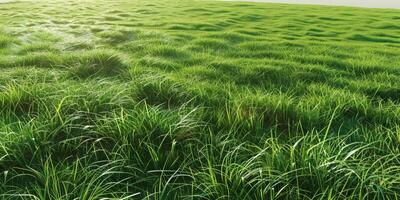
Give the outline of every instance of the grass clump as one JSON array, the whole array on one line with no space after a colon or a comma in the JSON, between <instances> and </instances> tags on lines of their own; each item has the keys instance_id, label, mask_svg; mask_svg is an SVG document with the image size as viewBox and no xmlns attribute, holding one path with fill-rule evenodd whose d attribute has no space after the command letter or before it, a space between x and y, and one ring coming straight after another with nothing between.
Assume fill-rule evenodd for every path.
<instances>
[{"instance_id":1,"label":"grass clump","mask_svg":"<svg viewBox=\"0 0 400 200\"><path fill-rule=\"evenodd\" d=\"M97 33L98 36L106 41L107 43L112 44L116 44L124 42L126 42L132 39L132 35L127 32L125 32L113 30L114 31L104 31Z\"/></svg>"},{"instance_id":2,"label":"grass clump","mask_svg":"<svg viewBox=\"0 0 400 200\"><path fill-rule=\"evenodd\" d=\"M13 113L19 115L30 114L36 111L40 101L40 97L42 92L40 87L35 86L26 84L10 83L10 84L2 86L0 92L0 102L2 113L6 114L5 115Z\"/></svg>"},{"instance_id":3,"label":"grass clump","mask_svg":"<svg viewBox=\"0 0 400 200\"><path fill-rule=\"evenodd\" d=\"M222 51L227 49L230 47L224 42L219 41L221 40L215 39L201 39L196 41L195 41L192 47L190 47L191 49L201 51Z\"/></svg>"},{"instance_id":4,"label":"grass clump","mask_svg":"<svg viewBox=\"0 0 400 200\"><path fill-rule=\"evenodd\" d=\"M144 79L144 81L139 84L137 91L136 97L137 97L139 101L142 100L151 105L156 105L154 106L163 105L168 107L173 106L179 106L184 104L190 100L189 95L185 92L180 84L175 83L171 80L165 78L159 77L149 77Z\"/></svg>"},{"instance_id":5,"label":"grass clump","mask_svg":"<svg viewBox=\"0 0 400 200\"><path fill-rule=\"evenodd\" d=\"M20 50L22 54L26 54L40 52L49 52L58 53L60 50L53 46L52 44L48 43L33 43L35 44L31 44L21 47L21 49Z\"/></svg>"},{"instance_id":6,"label":"grass clump","mask_svg":"<svg viewBox=\"0 0 400 200\"><path fill-rule=\"evenodd\" d=\"M49 52L39 52L37 53L29 53L26 55L17 57L17 59L16 60L12 60L10 64L12 66L32 66L42 68L56 68L62 66L63 62L63 58L61 55Z\"/></svg>"},{"instance_id":7,"label":"grass clump","mask_svg":"<svg viewBox=\"0 0 400 200\"><path fill-rule=\"evenodd\" d=\"M3 48L9 47L8 46L15 42L15 40L9 36L5 35L2 35L0 32L0 46L1 50Z\"/></svg>"},{"instance_id":8,"label":"grass clump","mask_svg":"<svg viewBox=\"0 0 400 200\"><path fill-rule=\"evenodd\" d=\"M126 66L123 59L116 53L111 51L101 50L94 50L85 52L81 55L73 55L67 62L71 62L72 67L70 67L70 73L76 76L81 78L85 78L97 76L112 76L117 75L121 73L125 70Z\"/></svg>"}]
</instances>

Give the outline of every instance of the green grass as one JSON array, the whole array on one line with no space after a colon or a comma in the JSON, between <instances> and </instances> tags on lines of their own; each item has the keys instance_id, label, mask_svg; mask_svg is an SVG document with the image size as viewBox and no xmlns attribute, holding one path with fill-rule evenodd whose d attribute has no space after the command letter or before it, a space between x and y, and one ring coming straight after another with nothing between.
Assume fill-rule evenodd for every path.
<instances>
[{"instance_id":1,"label":"green grass","mask_svg":"<svg viewBox=\"0 0 400 200\"><path fill-rule=\"evenodd\" d=\"M399 10L232 2L182 0L178 1L166 0L123 0L53 1L41 0L0 4L0 199L211 199L400 199L400 25Z\"/></svg>"}]
</instances>

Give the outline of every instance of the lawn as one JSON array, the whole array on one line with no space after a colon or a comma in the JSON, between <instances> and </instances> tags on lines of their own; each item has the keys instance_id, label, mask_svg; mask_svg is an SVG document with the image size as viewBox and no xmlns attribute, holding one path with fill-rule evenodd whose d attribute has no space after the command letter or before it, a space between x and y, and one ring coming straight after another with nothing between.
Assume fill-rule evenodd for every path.
<instances>
[{"instance_id":1,"label":"lawn","mask_svg":"<svg viewBox=\"0 0 400 200\"><path fill-rule=\"evenodd\" d=\"M400 10L339 7L189 0L32 0L0 4L0 199L76 200L119 199L299 199L400 199Z\"/></svg>"}]
</instances>

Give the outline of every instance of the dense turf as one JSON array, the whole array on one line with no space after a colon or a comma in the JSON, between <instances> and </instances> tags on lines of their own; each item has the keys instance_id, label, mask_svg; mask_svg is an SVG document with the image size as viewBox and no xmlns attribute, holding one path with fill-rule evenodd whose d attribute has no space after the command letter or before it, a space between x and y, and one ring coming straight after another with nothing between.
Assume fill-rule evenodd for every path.
<instances>
[{"instance_id":1,"label":"dense turf","mask_svg":"<svg viewBox=\"0 0 400 200\"><path fill-rule=\"evenodd\" d=\"M195 199L400 199L400 10L391 10L248 3L192 1L124 0L53 1L49 0L0 4L0 139L0 199L9 199Z\"/></svg>"}]
</instances>

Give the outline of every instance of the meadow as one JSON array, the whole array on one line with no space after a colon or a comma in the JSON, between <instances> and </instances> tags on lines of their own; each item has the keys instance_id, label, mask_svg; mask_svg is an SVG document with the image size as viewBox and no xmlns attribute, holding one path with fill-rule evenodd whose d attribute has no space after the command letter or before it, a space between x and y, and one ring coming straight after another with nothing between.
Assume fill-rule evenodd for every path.
<instances>
[{"instance_id":1,"label":"meadow","mask_svg":"<svg viewBox=\"0 0 400 200\"><path fill-rule=\"evenodd\" d=\"M236 2L181 0L55 0L21 1L0 4L0 199L69 200L126 199L290 199L294 200L307 199L400 199L400 10Z\"/></svg>"}]
</instances>

